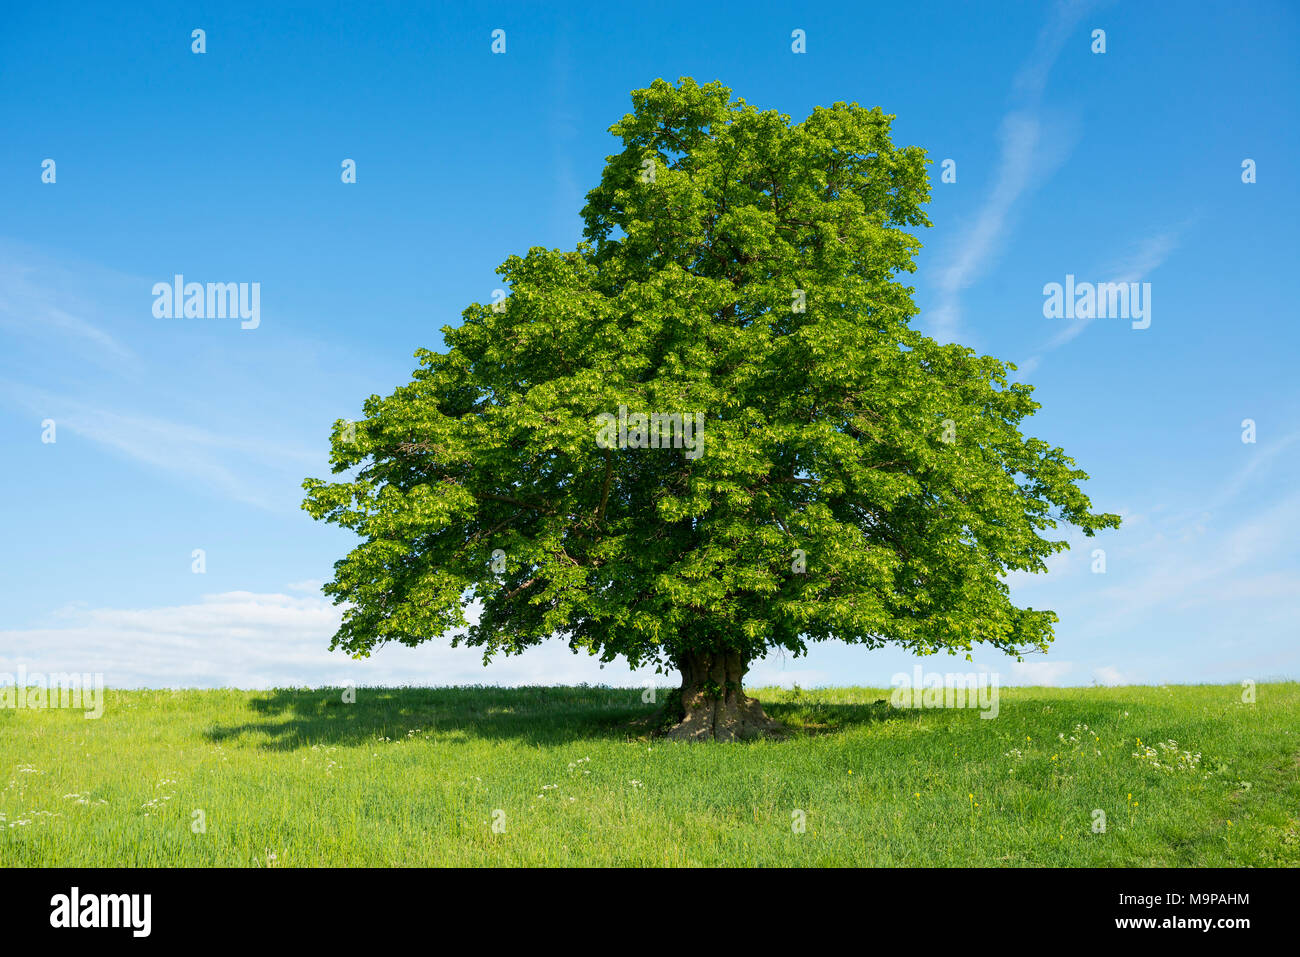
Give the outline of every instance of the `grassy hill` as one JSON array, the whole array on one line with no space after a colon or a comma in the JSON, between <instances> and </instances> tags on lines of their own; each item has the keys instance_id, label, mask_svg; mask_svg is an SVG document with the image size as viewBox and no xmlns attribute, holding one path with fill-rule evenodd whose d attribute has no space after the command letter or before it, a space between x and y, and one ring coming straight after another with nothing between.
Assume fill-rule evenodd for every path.
<instances>
[{"instance_id":1,"label":"grassy hill","mask_svg":"<svg viewBox=\"0 0 1300 957\"><path fill-rule=\"evenodd\" d=\"M1255 704L1245 704L1239 686L1002 689L998 718L981 720L978 710L898 710L879 689L751 690L792 731L786 738L746 744L677 744L650 739L631 724L649 713L640 689L534 688L356 689L356 703L344 703L341 689L245 691L108 691L103 718L87 721L79 711L0 710L0 866L214 865L261 866L509 865L1297 866L1300 862L1300 683L1260 684ZM1097 810L1105 813L1105 833L1093 833Z\"/></svg>"}]
</instances>

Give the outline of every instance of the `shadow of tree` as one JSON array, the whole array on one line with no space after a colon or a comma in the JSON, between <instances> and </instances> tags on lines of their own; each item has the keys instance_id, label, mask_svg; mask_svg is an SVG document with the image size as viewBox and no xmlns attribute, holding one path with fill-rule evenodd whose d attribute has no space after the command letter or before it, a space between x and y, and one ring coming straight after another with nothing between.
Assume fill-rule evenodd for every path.
<instances>
[{"instance_id":1,"label":"shadow of tree","mask_svg":"<svg viewBox=\"0 0 1300 957\"><path fill-rule=\"evenodd\" d=\"M541 745L589 738L624 739L631 737L630 721L647 713L640 690L597 687L539 687L507 688L476 686L441 688L274 689L250 699L248 707L259 717L254 721L212 727L205 735L213 742L261 738L260 747L272 750L291 750L313 744L351 745L383 738L398 739L417 729L423 734L455 739L468 737L524 740Z\"/></svg>"},{"instance_id":2,"label":"shadow of tree","mask_svg":"<svg viewBox=\"0 0 1300 957\"><path fill-rule=\"evenodd\" d=\"M643 689L596 686L503 688L487 686L436 688L277 689L258 693L247 702L255 720L213 726L204 735L213 743L240 742L270 750L289 751L315 744L350 745L387 738L395 740L415 731L445 740L506 739L546 745L593 739L630 740L649 737L644 722L659 704L643 701ZM770 716L789 723L791 736L833 732L854 725L887 720L892 712L887 703L857 704L763 701Z\"/></svg>"},{"instance_id":3,"label":"shadow of tree","mask_svg":"<svg viewBox=\"0 0 1300 957\"><path fill-rule=\"evenodd\" d=\"M763 701L764 710L769 716L786 724L790 729L790 736L833 733L855 726L868 725L904 717L906 712L891 707L885 698L869 703L835 703L813 700L789 700Z\"/></svg>"}]
</instances>

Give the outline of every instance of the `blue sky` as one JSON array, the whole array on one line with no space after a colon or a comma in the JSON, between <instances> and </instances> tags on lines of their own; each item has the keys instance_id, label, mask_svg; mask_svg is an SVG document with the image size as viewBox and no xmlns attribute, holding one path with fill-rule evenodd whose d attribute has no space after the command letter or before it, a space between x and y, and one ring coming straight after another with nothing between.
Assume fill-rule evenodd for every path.
<instances>
[{"instance_id":1,"label":"blue sky","mask_svg":"<svg viewBox=\"0 0 1300 957\"><path fill-rule=\"evenodd\" d=\"M350 539L300 511L302 478L325 475L329 425L409 379L416 347L441 348L440 329L500 285L495 266L531 246L571 247L581 235L580 206L616 143L606 129L629 109L628 92L659 78L719 79L751 103L802 119L814 106L853 100L895 114L894 141L927 149L935 182L914 289L926 332L1018 363L1043 406L1028 431L1065 447L1093 477L1086 487L1097 508L1124 514L1124 528L1078 544L1045 575L1011 580L1017 600L1061 614L1052 653L1018 664L988 652L975 661L1007 683L1227 682L1300 675L1300 397L1296 295L1300 14L1288 4L747 4L730 14L702 4L529 5L253 4L13 8L0 40L0 436L4 547L0 555L0 670L101 671L110 685L639 681L622 666L602 669L559 644L483 668L475 651L391 648L362 663L326 651L337 613L318 593ZM805 658L758 663L750 683L884 684L913 661L900 653L821 645ZM1066 278L1151 283L1151 325L1044 318L1043 286ZM192 280L260 282L261 323L155 318L151 287L179 273ZM926 669L970 671L966 661L939 656ZM957 182L938 182L942 160L956 161ZM206 53L190 52L193 29L206 30ZM356 184L339 180L345 158L357 162ZM1094 547L1106 549L1106 573L1091 572ZM506 54L489 50L495 28L506 30ZM791 52L792 30L806 31L807 53ZM1257 182L1242 183L1242 160L1255 160ZM1092 53L1094 29L1106 30L1106 52ZM56 182L42 183L43 160L55 159ZM55 420L56 442L41 442L43 420ZM195 548L206 551L206 573L192 573ZM1255 421L1256 442L1242 442L1242 420Z\"/></svg>"}]
</instances>

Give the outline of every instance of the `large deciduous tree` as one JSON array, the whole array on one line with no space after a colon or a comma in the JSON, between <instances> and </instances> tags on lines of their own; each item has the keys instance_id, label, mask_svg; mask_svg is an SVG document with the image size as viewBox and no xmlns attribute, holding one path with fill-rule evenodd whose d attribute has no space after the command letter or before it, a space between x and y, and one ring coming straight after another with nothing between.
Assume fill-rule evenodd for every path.
<instances>
[{"instance_id":1,"label":"large deciduous tree","mask_svg":"<svg viewBox=\"0 0 1300 957\"><path fill-rule=\"evenodd\" d=\"M679 671L682 688L671 704L674 738L752 737L772 724L741 686L749 663L775 649L802 654L808 642L835 639L874 648L892 642L918 654L969 652L978 641L1013 654L1048 647L1056 614L1013 605L1003 578L1010 571L1044 571L1044 559L1067 545L1044 534L1065 522L1090 536L1119 518L1093 512L1078 483L1087 477L1061 449L1020 433L1020 422L1038 408L1027 385L1007 382L1012 365L922 336L908 324L918 311L899 275L912 272L929 189L924 150L892 144L889 115L851 103L816 109L802 122L734 100L727 87L684 79L633 92L634 110L610 129L622 142L584 208L585 241L571 252L534 248L500 266L509 297L465 309L462 325L444 328L445 352L420 351L412 381L385 398L370 396L361 421L335 423L331 460L337 481L306 480L308 513L354 531L362 540L337 566L326 591L346 607L332 646L362 657L389 640L411 645L463 628L457 641L510 655L559 635L576 651Z\"/></svg>"}]
</instances>

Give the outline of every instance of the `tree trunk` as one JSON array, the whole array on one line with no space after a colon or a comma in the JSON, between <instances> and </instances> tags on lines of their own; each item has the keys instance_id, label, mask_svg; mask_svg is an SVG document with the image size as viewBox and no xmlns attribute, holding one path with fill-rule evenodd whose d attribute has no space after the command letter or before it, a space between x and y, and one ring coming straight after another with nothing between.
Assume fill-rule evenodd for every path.
<instances>
[{"instance_id":1,"label":"tree trunk","mask_svg":"<svg viewBox=\"0 0 1300 957\"><path fill-rule=\"evenodd\" d=\"M666 737L677 740L707 740L730 741L752 739L770 731L778 730L783 726L765 714L759 702L744 695L742 680L747 669L747 663L738 651L695 651L678 656L676 664L683 678L678 701L674 702L680 720L666 731Z\"/></svg>"}]
</instances>

